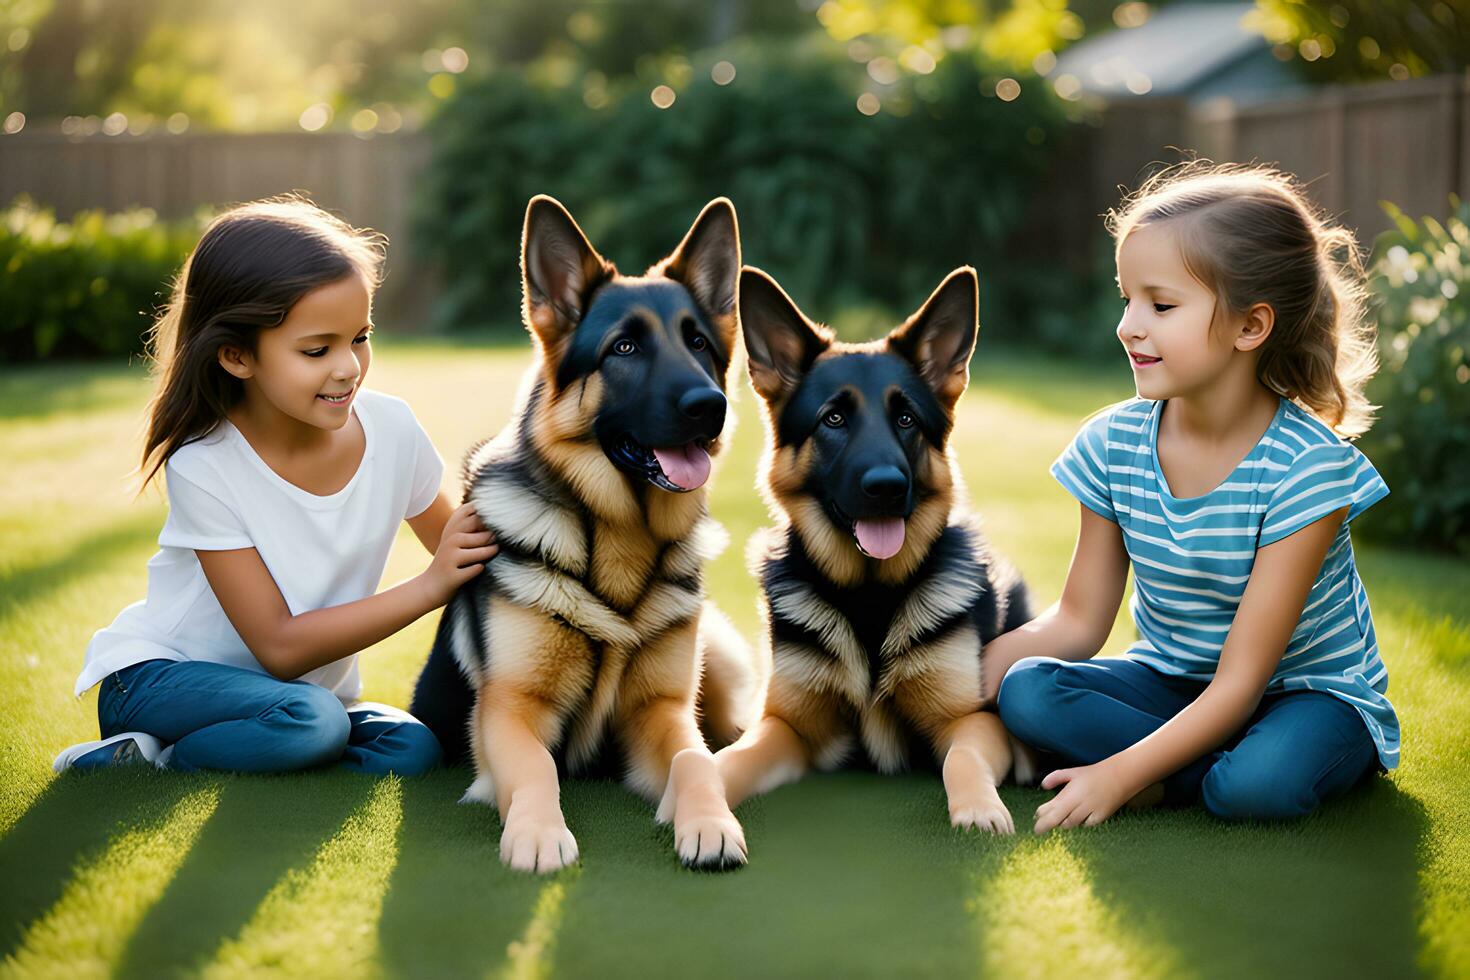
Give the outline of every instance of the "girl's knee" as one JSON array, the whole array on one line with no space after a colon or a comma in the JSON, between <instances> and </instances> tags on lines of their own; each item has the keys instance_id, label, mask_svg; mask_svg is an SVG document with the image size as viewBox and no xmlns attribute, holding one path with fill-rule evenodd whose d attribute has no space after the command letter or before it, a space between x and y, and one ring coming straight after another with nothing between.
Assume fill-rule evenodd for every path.
<instances>
[{"instance_id":1,"label":"girl's knee","mask_svg":"<svg viewBox=\"0 0 1470 980\"><path fill-rule=\"evenodd\" d=\"M385 761L388 770L401 776L416 776L438 767L442 757L441 746L434 734L424 725L416 723L403 725L397 735L398 748Z\"/></svg>"},{"instance_id":2,"label":"girl's knee","mask_svg":"<svg viewBox=\"0 0 1470 980\"><path fill-rule=\"evenodd\" d=\"M395 726L372 740L359 743L350 750L343 762L344 767L354 771L378 775L391 773L406 777L421 775L437 767L442 759L442 751L439 741L425 725L417 722L408 722Z\"/></svg>"},{"instance_id":3,"label":"girl's knee","mask_svg":"<svg viewBox=\"0 0 1470 980\"><path fill-rule=\"evenodd\" d=\"M1313 787L1301 784L1267 765L1240 766L1227 755L1208 770L1201 786L1202 801L1208 812L1217 817L1228 820L1285 820L1303 816L1315 810L1320 801Z\"/></svg>"},{"instance_id":4,"label":"girl's knee","mask_svg":"<svg viewBox=\"0 0 1470 980\"><path fill-rule=\"evenodd\" d=\"M1009 731L1024 742L1031 742L1055 714L1056 671L1064 662L1055 658L1035 656L1017 661L1006 674L997 693L997 711Z\"/></svg>"},{"instance_id":5,"label":"girl's knee","mask_svg":"<svg viewBox=\"0 0 1470 980\"><path fill-rule=\"evenodd\" d=\"M278 751L283 755L282 764L289 768L307 768L333 761L341 756L347 745L350 733L350 723L346 709L338 698L326 689L310 683L292 683L290 691L262 715L262 720L284 737Z\"/></svg>"}]
</instances>

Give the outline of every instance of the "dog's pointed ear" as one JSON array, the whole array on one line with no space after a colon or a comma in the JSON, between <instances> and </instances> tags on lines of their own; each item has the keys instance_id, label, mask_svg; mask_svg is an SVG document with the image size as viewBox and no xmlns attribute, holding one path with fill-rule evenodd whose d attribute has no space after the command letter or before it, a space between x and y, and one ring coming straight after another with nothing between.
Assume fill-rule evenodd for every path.
<instances>
[{"instance_id":1,"label":"dog's pointed ear","mask_svg":"<svg viewBox=\"0 0 1470 980\"><path fill-rule=\"evenodd\" d=\"M734 207L728 199L722 197L710 201L703 209L677 248L654 269L684 285L706 316L713 320L721 320L735 313L741 261L738 225Z\"/></svg>"},{"instance_id":2,"label":"dog's pointed ear","mask_svg":"<svg viewBox=\"0 0 1470 980\"><path fill-rule=\"evenodd\" d=\"M906 322L892 331L886 339L888 348L911 362L924 380L947 408L952 407L967 387L969 374L968 366L976 344L978 329L978 276L973 268L967 266L954 270Z\"/></svg>"},{"instance_id":3,"label":"dog's pointed ear","mask_svg":"<svg viewBox=\"0 0 1470 980\"><path fill-rule=\"evenodd\" d=\"M741 272L739 283L739 311L746 347L749 372L756 391L768 402L779 402L788 396L814 361L831 343L831 332L809 321L776 282L761 270L746 266Z\"/></svg>"},{"instance_id":4,"label":"dog's pointed ear","mask_svg":"<svg viewBox=\"0 0 1470 980\"><path fill-rule=\"evenodd\" d=\"M538 195L529 202L525 218L522 243L523 311L527 324L544 350L555 351L575 329L585 313L592 291L615 274L617 269L598 254L566 209L550 196Z\"/></svg>"}]
</instances>

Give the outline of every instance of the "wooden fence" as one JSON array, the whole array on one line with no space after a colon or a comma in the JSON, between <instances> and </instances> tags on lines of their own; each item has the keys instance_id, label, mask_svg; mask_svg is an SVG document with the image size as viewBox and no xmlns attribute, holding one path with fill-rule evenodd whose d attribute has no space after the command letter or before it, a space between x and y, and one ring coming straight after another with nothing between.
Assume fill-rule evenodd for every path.
<instances>
[{"instance_id":1,"label":"wooden fence","mask_svg":"<svg viewBox=\"0 0 1470 980\"><path fill-rule=\"evenodd\" d=\"M1118 200L1120 186L1131 187L1161 163L1177 160L1183 148L1214 159L1276 163L1303 178L1317 201L1357 232L1364 245L1390 224L1378 202L1390 200L1414 216L1446 213L1449 194L1470 194L1470 78L1469 74L1358 86L1321 88L1301 97L1253 105L1155 100L1118 104L1103 111L1100 124L1079 126L1072 133L1017 240L1016 259L1049 261L1079 271L1094 262L1103 234L1099 216ZM402 133L363 139L349 134L169 135L68 137L28 131L0 138L0 206L22 192L66 216L82 208L147 206L166 218L186 217L201 205L241 201L298 189L357 224L373 226L390 236L390 273L382 301L400 328L411 329L424 320L437 287L412 238L414 195L433 148L424 133Z\"/></svg>"},{"instance_id":2,"label":"wooden fence","mask_svg":"<svg viewBox=\"0 0 1470 980\"><path fill-rule=\"evenodd\" d=\"M1191 117L1191 144L1205 155L1224 160L1273 162L1309 181L1314 198L1366 240L1391 225L1379 203L1388 200L1415 217L1425 214L1445 215L1448 195L1470 193L1470 76L1450 75L1364 86L1324 88L1305 97L1246 107L1224 103L1204 106Z\"/></svg>"},{"instance_id":3,"label":"wooden fence","mask_svg":"<svg viewBox=\"0 0 1470 980\"><path fill-rule=\"evenodd\" d=\"M200 206L236 203L297 190L308 192L317 203L355 224L380 230L390 238L388 275L380 302L401 329L413 329L425 316L434 291L432 278L419 257L412 231L413 198L432 149L425 133L378 134L367 140L350 134L175 134L74 137L24 131L0 138L0 207L22 192L65 217L84 209L119 210L135 206L149 207L166 219L189 218Z\"/></svg>"}]
</instances>

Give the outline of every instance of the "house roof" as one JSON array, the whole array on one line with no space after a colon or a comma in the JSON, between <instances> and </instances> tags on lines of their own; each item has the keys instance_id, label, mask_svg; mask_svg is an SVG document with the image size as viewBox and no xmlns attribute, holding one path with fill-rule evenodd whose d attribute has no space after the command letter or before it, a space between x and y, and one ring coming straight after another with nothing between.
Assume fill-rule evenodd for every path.
<instances>
[{"instance_id":1,"label":"house roof","mask_svg":"<svg viewBox=\"0 0 1470 980\"><path fill-rule=\"evenodd\" d=\"M1278 86L1287 83L1287 73L1270 54L1270 45L1260 33L1245 26L1245 16L1256 8L1254 3L1224 2L1182 2L1159 8L1147 22L1135 28L1119 29L1087 39L1061 52L1049 77L1054 81L1066 74L1076 77L1083 91L1112 99L1219 94L1221 74L1252 76L1242 87L1253 90L1267 84Z\"/></svg>"}]
</instances>

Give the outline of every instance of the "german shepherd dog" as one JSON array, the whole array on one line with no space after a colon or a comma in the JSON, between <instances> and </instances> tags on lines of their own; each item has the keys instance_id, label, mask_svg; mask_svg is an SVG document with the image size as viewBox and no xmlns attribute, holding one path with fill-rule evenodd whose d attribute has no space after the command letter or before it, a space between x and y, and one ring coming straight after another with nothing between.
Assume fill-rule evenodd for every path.
<instances>
[{"instance_id":1,"label":"german shepherd dog","mask_svg":"<svg viewBox=\"0 0 1470 980\"><path fill-rule=\"evenodd\" d=\"M1013 566L988 546L975 518L966 513L963 488L948 441L977 335L978 280L968 266L949 275L917 312L879 342L837 343L829 330L808 320L776 282L756 268L742 271L739 305L751 379L767 410L767 445L762 465L767 501L778 526L753 539L749 560L762 585L762 610L774 661L763 718L716 757L730 804L799 778L810 768L831 769L844 764L858 741L867 763L885 774L931 759L941 765L952 824L1009 833L1015 826L996 789L1017 762L1018 777L1030 781L1029 765L994 713L980 711L982 644L1032 618L1029 594Z\"/></svg>"},{"instance_id":2,"label":"german shepherd dog","mask_svg":"<svg viewBox=\"0 0 1470 980\"><path fill-rule=\"evenodd\" d=\"M465 463L466 497L499 540L500 555L455 595L442 614L432 651L417 684L411 711L436 733L450 763L472 757L476 776L464 799L497 804L502 821L501 859L516 869L549 872L577 860L579 850L560 809L558 776L620 766L629 787L658 803L657 819L673 822L676 851L686 865L727 866L745 862L745 843L696 720L698 710L716 743L726 744L757 716L764 671L724 617L702 601L702 564L725 545L724 531L708 517L704 489L726 422L726 375L738 341L736 298L740 261L736 214L725 198L708 204L675 251L642 276L623 276L594 249L563 206L540 195L528 204L522 243L523 314L538 355L527 374L513 419L496 438L472 449Z\"/></svg>"}]
</instances>

